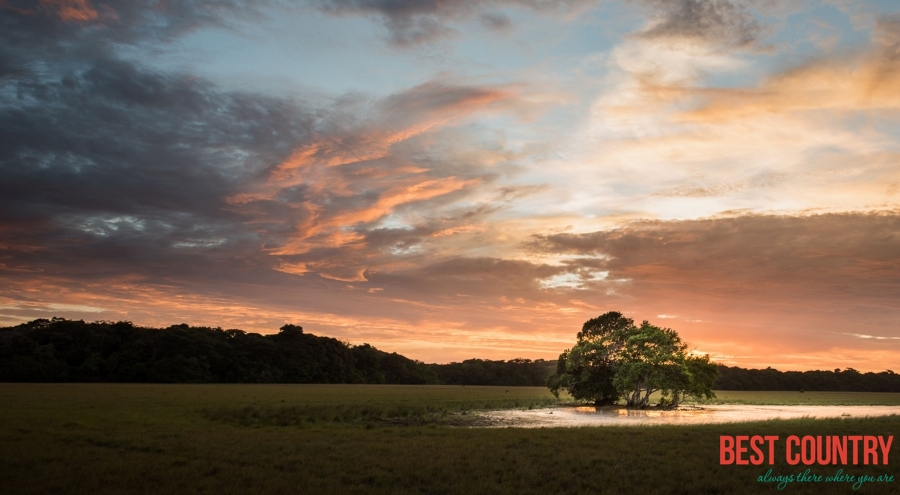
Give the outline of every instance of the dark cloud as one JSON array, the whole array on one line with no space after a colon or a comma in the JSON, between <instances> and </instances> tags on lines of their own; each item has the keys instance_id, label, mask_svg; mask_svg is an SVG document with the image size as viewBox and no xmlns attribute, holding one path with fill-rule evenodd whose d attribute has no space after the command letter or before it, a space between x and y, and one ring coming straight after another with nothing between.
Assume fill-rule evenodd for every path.
<instances>
[{"instance_id":1,"label":"dark cloud","mask_svg":"<svg viewBox=\"0 0 900 495\"><path fill-rule=\"evenodd\" d=\"M622 228L586 234L561 234L535 237L529 247L536 252L585 256L603 260L602 268L609 271L608 279L628 281L621 289L646 299L679 297L716 299L726 304L765 304L767 309L792 306L797 311L862 311L873 317L900 317L895 302L900 295L900 211L887 213L853 213L798 216L748 215L738 217L666 222L638 222Z\"/></svg>"},{"instance_id":2,"label":"dark cloud","mask_svg":"<svg viewBox=\"0 0 900 495\"><path fill-rule=\"evenodd\" d=\"M144 51L203 26L227 27L235 20L258 16L261 3L222 1L106 1L0 2L0 195L0 238L5 247L0 257L7 274L39 273L89 279L136 274L159 278L199 271L230 258L232 266L265 264L266 259L252 250L264 242L258 228L245 228L248 216L230 209L225 199L247 181L274 167L309 136L318 117L293 101L248 93L224 92L211 83L185 74L162 74L116 57L116 46L133 45Z\"/></svg>"},{"instance_id":3,"label":"dark cloud","mask_svg":"<svg viewBox=\"0 0 900 495\"><path fill-rule=\"evenodd\" d=\"M389 289L391 293L400 294L423 301L437 302L442 297L454 297L460 294L476 298L483 304L489 304L501 296L527 298L533 301L538 299L547 300L553 299L542 294L541 280L569 271L566 267L554 266L522 260L509 260L500 258L478 257L457 257L405 270L399 270L392 272L375 272L367 274L373 285Z\"/></svg>"},{"instance_id":4,"label":"dark cloud","mask_svg":"<svg viewBox=\"0 0 900 495\"><path fill-rule=\"evenodd\" d=\"M117 265L119 270L151 274L176 273L196 264L198 252L257 262L261 255L247 251L266 241L259 238L264 227L245 228L245 224L256 212L234 212L225 200L246 181L263 174L290 154L294 147L308 138L316 117L291 101L251 94L221 91L209 83L186 76L151 73L121 60L101 59L76 69L14 79L0 98L0 216L6 266L29 266L46 270L84 268L72 276L88 274L99 265ZM276 211L280 224L291 219L291 215Z\"/></svg>"},{"instance_id":5,"label":"dark cloud","mask_svg":"<svg viewBox=\"0 0 900 495\"><path fill-rule=\"evenodd\" d=\"M42 204L115 214L135 213L137 207L197 211L210 210L212 198L228 193L237 183L279 161L310 132L312 117L290 101L248 94L220 92L206 82L183 76L169 76L142 71L130 63L103 59L81 70L63 73L60 78L31 78L17 81L0 106L0 162L4 166L3 201L19 212L33 210L39 215ZM46 203L27 191L39 183L44 191L58 191L66 194L45 196ZM18 202L27 202L33 207L23 208Z\"/></svg>"},{"instance_id":6,"label":"dark cloud","mask_svg":"<svg viewBox=\"0 0 900 495\"><path fill-rule=\"evenodd\" d=\"M898 337L900 278L900 211L876 213L851 213L789 216L756 215L681 221L644 221L595 233L536 236L528 247L540 256L567 260L568 269L587 263L609 273L604 279L586 283L589 301L676 328L704 352L716 351L724 362L749 364L754 362L789 369L858 362L880 369L896 355L896 340L869 338L859 336Z\"/></svg>"},{"instance_id":7,"label":"dark cloud","mask_svg":"<svg viewBox=\"0 0 900 495\"><path fill-rule=\"evenodd\" d=\"M499 10L508 7L517 7L539 12L569 11L593 4L600 0L461 0L457 1L435 0L317 0L313 2L321 11L335 15L373 15L381 18L389 32L391 44L403 46L425 43L452 35L454 23L477 17L489 28L504 29L511 25L511 20ZM642 37L665 40L687 39L698 40L730 46L745 46L755 43L763 29L744 0L634 0L643 5L650 11L652 26L638 34Z\"/></svg>"},{"instance_id":8,"label":"dark cloud","mask_svg":"<svg viewBox=\"0 0 900 495\"><path fill-rule=\"evenodd\" d=\"M54 1L28 1L4 0L0 5L0 24L3 28L3 35L9 44L7 48L31 50L56 44L58 50L71 54L109 49L111 43L130 44L145 42L154 43L169 41L201 27L233 27L238 20L258 19L265 15L263 9L272 3L264 0L253 2L226 0L207 0L203 1L179 0L160 1L156 0ZM61 41L77 42L62 46Z\"/></svg>"},{"instance_id":9,"label":"dark cloud","mask_svg":"<svg viewBox=\"0 0 900 495\"><path fill-rule=\"evenodd\" d=\"M761 26L748 7L746 2L739 0L639 0L651 10L652 26L638 34L644 38L664 40L698 40L724 46L747 46L756 42L762 31Z\"/></svg>"},{"instance_id":10,"label":"dark cloud","mask_svg":"<svg viewBox=\"0 0 900 495\"><path fill-rule=\"evenodd\" d=\"M575 9L595 2L596 0L392 0L314 0L314 5L324 12L336 15L358 14L363 15L375 15L381 17L390 34L390 42L399 46L412 45L431 41L448 36L454 32L450 24L455 21L462 21L478 16L484 24L493 29L504 29L510 25L510 19L497 10L506 7L519 7L541 12Z\"/></svg>"},{"instance_id":11,"label":"dark cloud","mask_svg":"<svg viewBox=\"0 0 900 495\"><path fill-rule=\"evenodd\" d=\"M481 150L483 142L459 147L460 136L444 136L445 148L432 144L443 127L472 112L511 100L510 90L435 80L374 102L358 95L311 108L293 100L245 92L227 91L188 74L159 72L116 57L112 44L158 42L203 26L226 26L231 18L258 15L243 2L74 3L75 7L95 9L98 15L74 19L56 8L72 6L65 2L31 10L4 2L0 20L8 29L0 35L7 42L0 50L0 239L4 244L0 265L9 277L38 272L72 280L128 276L202 284L206 277L265 280L289 278L308 264L310 273L338 279L358 279L367 268L402 259L426 237L467 221L455 212L431 213L490 179L496 172L478 172L478 156L454 157L455 150ZM413 228L393 229L377 225L383 216L410 212L416 206Z\"/></svg>"},{"instance_id":12,"label":"dark cloud","mask_svg":"<svg viewBox=\"0 0 900 495\"><path fill-rule=\"evenodd\" d=\"M100 2L85 0L58 0L30 1L5 0L0 3L0 86L9 83L10 78L30 74L34 78L61 78L60 71L77 71L97 61L118 58L117 51L124 46L144 52L157 50L184 35L202 27L234 28L241 21L260 18L268 1L246 2L226 0L213 0L198 2L186 0L159 1L153 0L111 0Z\"/></svg>"},{"instance_id":13,"label":"dark cloud","mask_svg":"<svg viewBox=\"0 0 900 495\"><path fill-rule=\"evenodd\" d=\"M509 17L501 13L488 13L480 15L482 23L492 29L499 30L505 29L511 26L512 22Z\"/></svg>"}]
</instances>

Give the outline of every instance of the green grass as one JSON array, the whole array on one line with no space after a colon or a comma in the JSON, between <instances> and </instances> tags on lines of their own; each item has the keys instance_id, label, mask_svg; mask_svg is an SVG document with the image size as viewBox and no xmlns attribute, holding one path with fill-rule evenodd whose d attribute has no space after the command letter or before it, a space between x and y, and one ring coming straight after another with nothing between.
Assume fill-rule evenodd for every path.
<instances>
[{"instance_id":1,"label":"green grass","mask_svg":"<svg viewBox=\"0 0 900 495\"><path fill-rule=\"evenodd\" d=\"M709 402L716 404L748 404L771 405L900 405L900 393L856 392L817 392L777 391L716 391L717 398Z\"/></svg>"},{"instance_id":2,"label":"green grass","mask_svg":"<svg viewBox=\"0 0 900 495\"><path fill-rule=\"evenodd\" d=\"M538 407L555 401L543 388L445 387L321 385L232 385L0 384L0 494L234 493L298 494L309 493L505 493L514 494L571 493L777 493L776 487L756 483L764 466L718 466L718 436L745 434L803 435L832 434L900 435L900 417L852 419L777 421L731 425L546 429L492 429L445 427L437 418L475 409L506 407ZM814 399L834 403L900 404L900 394L832 394ZM780 393L720 392L720 400L790 403L791 396ZM900 475L895 466L900 460L896 438L890 466L848 466L847 473ZM816 484L787 486L783 493L852 493L851 487ZM855 493L893 493L899 484L864 486ZM782 461L774 467L774 475L797 471ZM242 420L243 411L254 411L261 420ZM292 419L280 427L278 418L285 414ZM411 418L424 421L392 422L392 418ZM821 474L830 474L831 468L812 467Z\"/></svg>"},{"instance_id":3,"label":"green grass","mask_svg":"<svg viewBox=\"0 0 900 495\"><path fill-rule=\"evenodd\" d=\"M263 425L294 426L306 426L317 423L347 423L365 421L369 426L386 423L408 425L416 424L471 425L479 424L478 417L468 413L478 410L545 407L562 403L545 389L533 387L469 387L447 386L353 385L335 386L308 386L287 388L283 386L261 393L265 398L237 407L226 400L222 403L202 408L202 415L211 420L248 426Z\"/></svg>"}]
</instances>

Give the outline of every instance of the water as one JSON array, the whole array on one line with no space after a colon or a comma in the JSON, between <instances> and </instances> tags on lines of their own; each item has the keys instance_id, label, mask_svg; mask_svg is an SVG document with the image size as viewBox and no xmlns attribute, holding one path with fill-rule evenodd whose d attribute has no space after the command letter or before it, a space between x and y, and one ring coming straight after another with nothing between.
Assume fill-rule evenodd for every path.
<instances>
[{"instance_id":1,"label":"water","mask_svg":"<svg viewBox=\"0 0 900 495\"><path fill-rule=\"evenodd\" d=\"M833 406L749 405L706 405L698 407L685 407L674 410L629 410L624 408L587 406L546 409L493 411L482 413L496 427L521 427L526 428L549 427L607 426L630 426L670 424L681 425L732 423L777 419L820 418L883 416L895 414L900 414L900 406Z\"/></svg>"}]
</instances>

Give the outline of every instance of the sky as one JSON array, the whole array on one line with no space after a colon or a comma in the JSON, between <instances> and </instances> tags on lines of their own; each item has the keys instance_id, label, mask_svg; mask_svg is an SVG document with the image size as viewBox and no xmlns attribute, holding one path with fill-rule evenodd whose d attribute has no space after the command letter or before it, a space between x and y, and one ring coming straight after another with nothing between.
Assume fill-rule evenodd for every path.
<instances>
[{"instance_id":1,"label":"sky","mask_svg":"<svg viewBox=\"0 0 900 495\"><path fill-rule=\"evenodd\" d=\"M900 359L900 7L895 1L793 0L314 0L303 1L0 0L0 327L52 316L162 326L180 323L274 333L287 322L311 332L439 364L466 359L554 358L573 344L583 322L610 310L676 330L693 350L725 365L790 370L853 368L864 371L896 370Z\"/></svg>"}]
</instances>

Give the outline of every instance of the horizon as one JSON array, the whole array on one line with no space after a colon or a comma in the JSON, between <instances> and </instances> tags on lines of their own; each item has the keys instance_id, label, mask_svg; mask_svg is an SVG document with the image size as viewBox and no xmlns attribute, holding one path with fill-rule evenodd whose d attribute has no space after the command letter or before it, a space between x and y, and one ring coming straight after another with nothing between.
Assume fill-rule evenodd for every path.
<instances>
[{"instance_id":1,"label":"horizon","mask_svg":"<svg viewBox=\"0 0 900 495\"><path fill-rule=\"evenodd\" d=\"M186 326L190 328L226 331L236 330L263 336L270 335L276 335L281 329L267 333L246 331L239 328L224 328L220 326L200 325L192 325L184 322L165 326L152 327L137 325L130 321L113 321L99 320L95 321L75 320L68 320L57 317L42 320L52 322L57 319L65 321L79 321L84 324L109 324L126 323L131 325L135 328L141 328L149 330L166 330L173 327ZM851 367L840 369L817 369L805 370L779 369L768 367L737 367L749 371L770 369L784 373L802 373L808 371L835 372L846 372L851 370L863 373L894 373L892 369L876 370L859 369ZM558 361L558 357L550 359L538 358L534 359L518 357L499 360L492 360L474 356L456 361L433 362L415 361L425 364L443 365L448 364L458 364L471 360L494 361L507 362L522 359L533 362L551 362ZM379 348L366 342L356 343L341 339L336 339L347 347L369 346L381 352L398 354L405 358L409 357L389 349ZM301 327L302 333L315 337L335 339L330 336L311 332L299 325L286 323L285 326ZM727 365L714 361L710 361L716 365L723 366ZM11 329L15 327L0 327L0 329ZM32 323L39 320L33 320L22 325Z\"/></svg>"},{"instance_id":2,"label":"horizon","mask_svg":"<svg viewBox=\"0 0 900 495\"><path fill-rule=\"evenodd\" d=\"M610 310L676 330L692 349L723 365L796 371L846 369L879 372L900 361L900 32L900 10L894 1L527 0L436 2L365 0L146 2L83 0L0 0L0 327L53 316L160 327L176 321L269 334L288 322L311 332L435 363L477 359L557 359L586 321Z\"/></svg>"}]
</instances>

